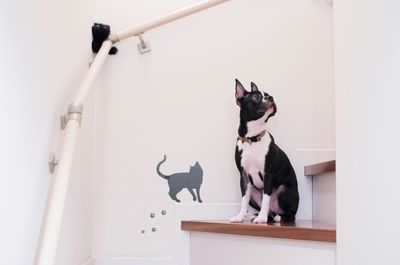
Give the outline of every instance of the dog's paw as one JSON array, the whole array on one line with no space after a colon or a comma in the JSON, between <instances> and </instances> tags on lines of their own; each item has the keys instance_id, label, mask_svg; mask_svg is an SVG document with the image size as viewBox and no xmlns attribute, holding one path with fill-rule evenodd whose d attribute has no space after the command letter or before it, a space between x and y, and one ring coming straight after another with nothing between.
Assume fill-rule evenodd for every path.
<instances>
[{"instance_id":1,"label":"dog's paw","mask_svg":"<svg viewBox=\"0 0 400 265\"><path fill-rule=\"evenodd\" d=\"M244 216L240 214L236 216L231 218L230 221L232 223L242 223L244 219Z\"/></svg>"},{"instance_id":2,"label":"dog's paw","mask_svg":"<svg viewBox=\"0 0 400 265\"><path fill-rule=\"evenodd\" d=\"M253 220L253 223L267 223L268 221L268 215L260 214Z\"/></svg>"},{"instance_id":3,"label":"dog's paw","mask_svg":"<svg viewBox=\"0 0 400 265\"><path fill-rule=\"evenodd\" d=\"M255 214L248 214L245 218L244 220L252 222L253 220L257 218L257 215Z\"/></svg>"},{"instance_id":4,"label":"dog's paw","mask_svg":"<svg viewBox=\"0 0 400 265\"><path fill-rule=\"evenodd\" d=\"M273 219L275 223L276 221L278 224L281 220L281 216L280 215L276 215Z\"/></svg>"}]
</instances>

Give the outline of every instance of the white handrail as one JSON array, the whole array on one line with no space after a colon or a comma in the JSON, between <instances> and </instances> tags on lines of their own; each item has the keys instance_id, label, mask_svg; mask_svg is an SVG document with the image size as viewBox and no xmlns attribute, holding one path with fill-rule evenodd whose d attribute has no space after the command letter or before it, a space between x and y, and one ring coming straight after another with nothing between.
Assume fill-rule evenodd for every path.
<instances>
[{"instance_id":1,"label":"white handrail","mask_svg":"<svg viewBox=\"0 0 400 265\"><path fill-rule=\"evenodd\" d=\"M95 81L97 76L103 65L107 57L108 53L114 43L110 40L105 40L107 41L104 41L91 66L88 73L76 95L74 99L74 102L84 103L89 92Z\"/></svg>"},{"instance_id":2,"label":"white handrail","mask_svg":"<svg viewBox=\"0 0 400 265\"><path fill-rule=\"evenodd\" d=\"M78 135L83 107L86 98L108 56L108 53L114 43L137 35L149 30L163 25L219 4L230 0L206 0L171 13L165 16L161 17L115 35L110 36L108 40L104 41L91 66L81 86L73 100L69 106L68 111L65 117L65 136L63 141L58 165L55 172L50 193L48 199L41 236L39 240L35 264L38 265L56 265L55 261L65 204L67 195L74 152Z\"/></svg>"},{"instance_id":3,"label":"white handrail","mask_svg":"<svg viewBox=\"0 0 400 265\"><path fill-rule=\"evenodd\" d=\"M209 8L221 4L230 0L206 0L178 10L167 15L151 20L140 25L124 31L115 35L110 36L110 39L115 43L123 40L130 37L136 36L154 28L167 24L171 22L190 15Z\"/></svg>"},{"instance_id":4,"label":"white handrail","mask_svg":"<svg viewBox=\"0 0 400 265\"><path fill-rule=\"evenodd\" d=\"M58 164L55 172L51 190L49 196L44 223L38 249L36 264L41 265L55 265L55 258L61 226L67 193L69 184L71 167L79 129L80 121L73 116L69 121L67 116L67 122L65 128L65 135ZM76 96L70 106L83 106L86 97L107 57L109 51L112 45L112 41L105 41L100 49L91 66ZM69 113L80 117L81 113L77 112L71 112Z\"/></svg>"}]
</instances>

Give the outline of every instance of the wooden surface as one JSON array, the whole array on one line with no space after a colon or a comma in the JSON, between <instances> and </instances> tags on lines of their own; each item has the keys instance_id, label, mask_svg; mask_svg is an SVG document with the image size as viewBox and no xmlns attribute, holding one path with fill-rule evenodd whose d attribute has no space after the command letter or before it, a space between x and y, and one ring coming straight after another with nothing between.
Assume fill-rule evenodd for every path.
<instances>
[{"instance_id":1,"label":"wooden surface","mask_svg":"<svg viewBox=\"0 0 400 265\"><path fill-rule=\"evenodd\" d=\"M249 222L238 224L230 223L227 221L181 221L181 229L185 231L217 233L239 235L266 237L305 240L327 242L336 242L336 227L333 225L311 220L297 220L295 225L265 224L254 224Z\"/></svg>"},{"instance_id":2,"label":"wooden surface","mask_svg":"<svg viewBox=\"0 0 400 265\"><path fill-rule=\"evenodd\" d=\"M304 174L307 176L313 176L328 172L331 172L336 170L336 161L334 160L330 161L315 164L306 166L304 168Z\"/></svg>"}]
</instances>

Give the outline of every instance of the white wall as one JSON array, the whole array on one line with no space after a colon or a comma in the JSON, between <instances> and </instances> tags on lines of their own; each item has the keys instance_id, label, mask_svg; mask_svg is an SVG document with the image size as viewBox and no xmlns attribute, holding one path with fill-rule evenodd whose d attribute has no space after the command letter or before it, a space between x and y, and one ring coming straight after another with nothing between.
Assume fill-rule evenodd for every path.
<instances>
[{"instance_id":1,"label":"white wall","mask_svg":"<svg viewBox=\"0 0 400 265\"><path fill-rule=\"evenodd\" d=\"M337 260L339 265L356 264L390 264L399 263L398 248L398 241L400 217L399 209L400 195L399 190L400 182L398 166L400 143L400 131L398 106L400 81L400 38L398 27L400 20L400 2L395 0L369 1L354 0L356 1L335 0L335 65L337 137L337 189L338 201L337 205L338 247Z\"/></svg>"},{"instance_id":2,"label":"white wall","mask_svg":"<svg viewBox=\"0 0 400 265\"><path fill-rule=\"evenodd\" d=\"M173 248L173 204L167 194L167 182L155 174L155 166L165 153L169 157L162 170L167 173L188 171L189 165L198 160L203 167L205 174L201 193L206 203L238 202L240 198L238 173L233 158L239 112L234 99L234 78L239 78L247 87L252 80L275 97L278 107L278 113L271 121L270 130L277 142L287 153L298 170L302 196L299 217L311 218L311 181L301 176L302 162L307 159L298 155L298 150L334 149L333 33L332 8L323 0L258 0L252 1L236 0L145 34L146 40L150 41L152 52L144 55L137 54L136 38L119 44L120 53L106 64L97 94L96 123L96 167L94 227L94 255L98 257L169 257ZM146 1L98 0L96 6L96 21L110 24L115 32L138 24L146 20L197 1L190 0ZM151 212L158 214L165 208L170 214L163 219L158 217L154 221L148 217ZM183 201L190 202L190 195L185 191L178 195ZM156 233L148 232L154 225L158 228ZM140 233L140 229L147 229L145 236Z\"/></svg>"},{"instance_id":3,"label":"white wall","mask_svg":"<svg viewBox=\"0 0 400 265\"><path fill-rule=\"evenodd\" d=\"M87 69L90 52L90 28L92 21L93 1L12 1L6 0L0 2L0 22L3 36L0 46L2 53L0 63L0 118L2 122L0 133L0 175L1 179L0 192L0 235L1 264L18 265L33 264L34 257L47 194L51 177L48 171L47 163L50 151L57 149L60 140L59 115L65 110L68 100ZM90 139L91 127L89 123L83 127L84 133L77 151L84 154L77 157L73 171L73 175L61 240L61 250L58 254L58 264L78 265L90 255L91 247L90 227L91 217L91 196L88 184L90 180L90 167L86 167L81 161L90 162L90 143L81 143L85 138ZM90 106L85 112L90 113Z\"/></svg>"}]
</instances>

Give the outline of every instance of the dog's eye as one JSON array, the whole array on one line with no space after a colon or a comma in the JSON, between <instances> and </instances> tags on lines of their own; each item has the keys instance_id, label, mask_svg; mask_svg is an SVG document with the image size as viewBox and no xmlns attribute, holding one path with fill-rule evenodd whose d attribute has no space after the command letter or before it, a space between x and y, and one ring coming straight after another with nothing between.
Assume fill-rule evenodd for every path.
<instances>
[{"instance_id":1,"label":"dog's eye","mask_svg":"<svg viewBox=\"0 0 400 265\"><path fill-rule=\"evenodd\" d=\"M258 94L254 94L252 97L252 99L255 103L259 103L261 101L262 97L262 95L257 93Z\"/></svg>"}]
</instances>

